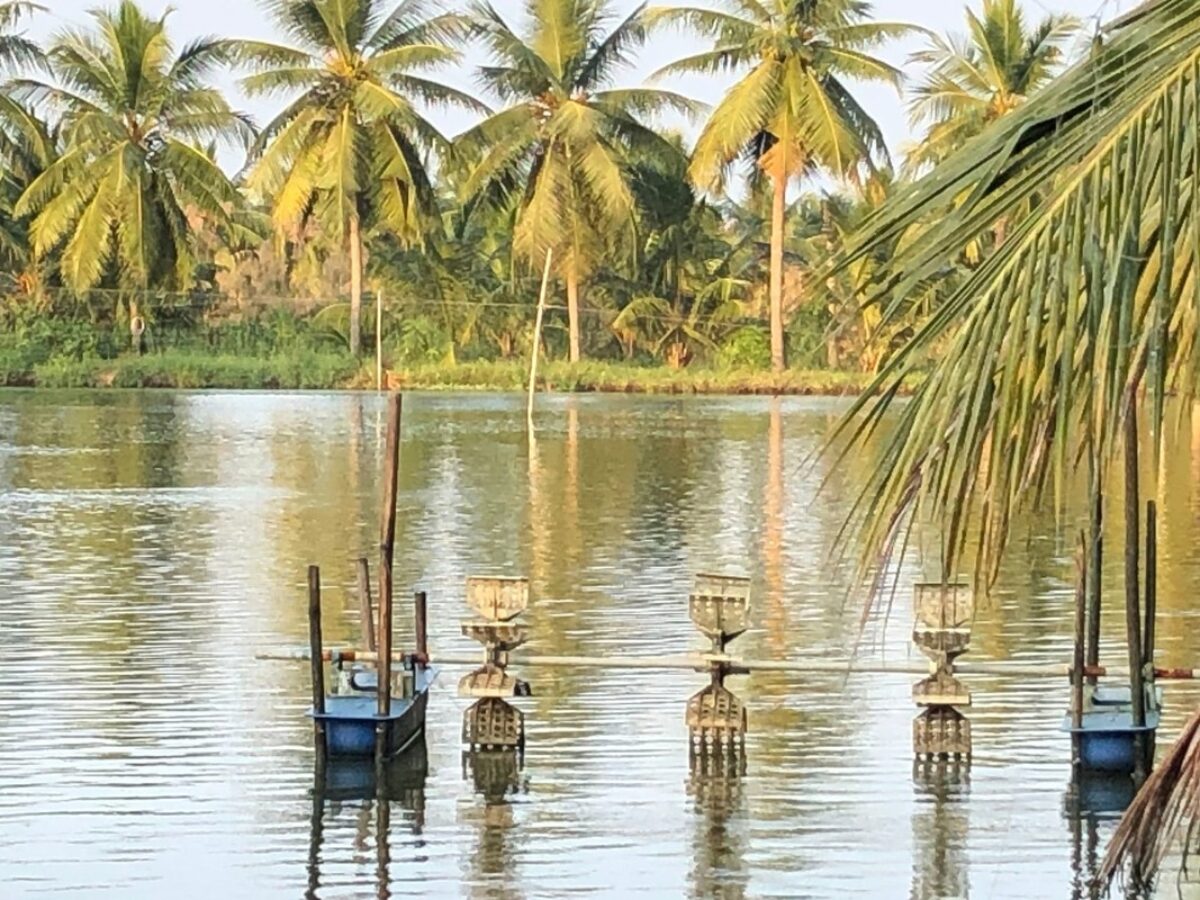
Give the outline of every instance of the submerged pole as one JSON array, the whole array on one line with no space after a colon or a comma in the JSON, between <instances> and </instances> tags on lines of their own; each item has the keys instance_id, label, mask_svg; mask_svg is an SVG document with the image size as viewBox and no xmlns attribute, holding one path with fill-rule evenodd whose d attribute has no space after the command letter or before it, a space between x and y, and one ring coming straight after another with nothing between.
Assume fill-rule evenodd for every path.
<instances>
[{"instance_id":1,"label":"submerged pole","mask_svg":"<svg viewBox=\"0 0 1200 900\"><path fill-rule=\"evenodd\" d=\"M360 611L360 620L361 634L364 648L374 652L377 648L375 633L373 604L371 595L369 561L365 558L359 558L356 565L357 571L357 586Z\"/></svg>"},{"instance_id":2,"label":"submerged pole","mask_svg":"<svg viewBox=\"0 0 1200 900\"><path fill-rule=\"evenodd\" d=\"M1146 778L1146 743L1144 729L1146 722L1142 662L1141 618L1139 595L1139 530L1140 508L1138 448L1138 432L1135 394L1130 391L1124 424L1125 496L1124 508L1125 520L1125 594L1126 636L1130 675L1132 724L1135 729L1135 781L1140 786Z\"/></svg>"},{"instance_id":3,"label":"submerged pole","mask_svg":"<svg viewBox=\"0 0 1200 900\"><path fill-rule=\"evenodd\" d=\"M312 691L312 703L314 718L314 737L319 763L324 754L325 746L325 722L320 718L325 712L324 664L322 650L322 640L320 570L318 566L313 565L308 568L308 616L310 647Z\"/></svg>"},{"instance_id":4,"label":"submerged pole","mask_svg":"<svg viewBox=\"0 0 1200 900\"><path fill-rule=\"evenodd\" d=\"M391 714L391 674L393 626L392 604L394 543L399 470L401 399L400 394L391 394L388 403L388 418L385 463L385 485L380 527L379 622L377 630L378 656L377 714L382 718ZM377 727L376 754L381 759L386 753L387 721L381 721Z\"/></svg>"},{"instance_id":5,"label":"submerged pole","mask_svg":"<svg viewBox=\"0 0 1200 900\"><path fill-rule=\"evenodd\" d=\"M536 376L538 365L541 335L553 255L553 249L547 251L536 316L531 357L527 404L527 422L531 431L533 426L533 411L536 386Z\"/></svg>"},{"instance_id":6,"label":"submerged pole","mask_svg":"<svg viewBox=\"0 0 1200 900\"><path fill-rule=\"evenodd\" d=\"M1086 537L1081 533L1077 557L1077 580L1075 598L1074 643L1074 655L1072 677L1072 699L1071 706L1072 728L1072 763L1077 772L1082 764L1080 740L1083 718L1083 690L1085 675L1086 614L1088 594L1088 578L1087 567L1088 545Z\"/></svg>"}]
</instances>

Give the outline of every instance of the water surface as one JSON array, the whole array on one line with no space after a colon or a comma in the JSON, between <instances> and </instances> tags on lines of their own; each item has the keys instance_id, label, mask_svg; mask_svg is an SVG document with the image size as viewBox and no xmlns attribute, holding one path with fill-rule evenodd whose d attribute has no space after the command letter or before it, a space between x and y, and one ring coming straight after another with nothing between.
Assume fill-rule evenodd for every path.
<instances>
[{"instance_id":1,"label":"water surface","mask_svg":"<svg viewBox=\"0 0 1200 900\"><path fill-rule=\"evenodd\" d=\"M358 630L352 561L375 546L383 405L379 397L338 394L131 393L0 393L0 676L0 772L0 897L360 898L384 896L545 897L570 893L710 897L1081 897L1114 825L1101 796L1078 801L1069 789L1068 745L1058 728L1068 695L1065 683L974 677L975 758L968 771L913 770L911 677L750 676L732 682L751 708L745 772L690 770L682 708L705 679L689 672L523 671L536 692L524 705L530 741L523 770L505 775L463 768L456 670L444 672L431 701L427 778L402 778L388 803L314 796L306 664L256 661L257 650L305 645L305 566L322 565L328 643L352 643ZM858 634L857 600L847 601L847 571L829 562L829 549L869 461L856 462L817 492L826 470L805 464L842 407L837 401L805 399L546 398L535 446L527 443L520 397L419 395L406 398L397 556L398 593L429 591L434 652L472 653L458 629L468 573L522 574L532 579L532 651L555 654L672 654L703 646L685 611L693 572L742 571L754 578L756 626L734 646L749 656L843 658ZM1072 524L1047 516L1022 524L995 597L980 610L969 660L1070 661ZM1191 667L1200 660L1197 468L1200 458L1185 439L1167 458L1160 567L1160 664ZM871 623L862 652L869 658L908 659L909 592L903 588L889 620ZM1105 658L1122 663L1118 534L1110 535ZM1173 736L1200 692L1171 687L1165 737ZM916 580L927 562L914 553L901 582ZM397 629L407 636L411 611L402 603Z\"/></svg>"}]
</instances>

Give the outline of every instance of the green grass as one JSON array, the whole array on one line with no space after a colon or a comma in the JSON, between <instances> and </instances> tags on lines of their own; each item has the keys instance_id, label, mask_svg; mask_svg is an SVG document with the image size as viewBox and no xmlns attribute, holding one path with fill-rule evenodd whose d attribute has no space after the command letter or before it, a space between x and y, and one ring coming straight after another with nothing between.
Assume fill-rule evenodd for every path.
<instances>
[{"instance_id":1,"label":"green grass","mask_svg":"<svg viewBox=\"0 0 1200 900\"><path fill-rule=\"evenodd\" d=\"M131 388L317 389L374 388L374 365L357 365L344 354L333 351L301 350L258 357L176 350L138 356L128 355L114 359L53 357L40 361L18 352L0 352L0 385L69 388L108 387ZM623 363L587 361L576 365L554 361L539 368L540 391L679 394L848 395L860 392L868 383L868 375L853 372L792 370L777 376L769 372L746 369L691 368L680 370ZM525 362L509 361L414 366L389 372L390 386L413 390L524 391L528 375Z\"/></svg>"},{"instance_id":2,"label":"green grass","mask_svg":"<svg viewBox=\"0 0 1200 900\"><path fill-rule=\"evenodd\" d=\"M859 373L834 371L790 370L780 375L756 370L694 368L680 370L620 363L586 361L576 365L563 362L551 362L539 367L539 389L566 392L685 394L735 394L850 395L858 393L869 384L869 376ZM449 390L470 389L519 391L527 388L528 371L525 363L505 362L474 362L452 366L428 366L405 369L393 373L394 385L410 389Z\"/></svg>"}]
</instances>

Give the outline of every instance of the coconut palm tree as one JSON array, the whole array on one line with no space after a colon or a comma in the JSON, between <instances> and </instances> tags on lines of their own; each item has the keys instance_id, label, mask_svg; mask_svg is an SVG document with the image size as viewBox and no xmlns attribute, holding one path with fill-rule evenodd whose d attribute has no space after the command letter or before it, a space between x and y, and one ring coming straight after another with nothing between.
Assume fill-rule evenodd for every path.
<instances>
[{"instance_id":1,"label":"coconut palm tree","mask_svg":"<svg viewBox=\"0 0 1200 900\"><path fill-rule=\"evenodd\" d=\"M32 271L26 222L15 217L14 208L30 184L44 172L58 157L59 145L56 133L31 110L0 92L0 164L4 165L0 173L0 262L15 272L19 272L18 280L24 282L24 288L31 288L36 281Z\"/></svg>"},{"instance_id":2,"label":"coconut palm tree","mask_svg":"<svg viewBox=\"0 0 1200 900\"><path fill-rule=\"evenodd\" d=\"M251 137L249 120L233 111L206 79L227 57L227 47L217 40L197 40L175 53L166 29L167 16L151 19L130 0L123 0L116 7L91 12L92 28L64 30L54 38L47 53L53 80L16 80L9 89L16 101L58 112L63 152L30 183L14 209L17 216L33 215L28 232L34 259L54 258L64 285L81 292L102 284L137 291L151 287L188 288L196 265L194 222L202 218L217 233L230 238L240 230L236 217L241 195L200 143ZM137 316L136 298L131 300L131 316Z\"/></svg>"},{"instance_id":3,"label":"coconut palm tree","mask_svg":"<svg viewBox=\"0 0 1200 900\"><path fill-rule=\"evenodd\" d=\"M482 85L508 106L459 137L458 146L468 163L460 194L468 203L501 202L514 191L522 196L513 240L516 252L529 263L538 262L551 250L567 289L570 361L580 360L580 288L602 258L629 254L633 250L636 199L631 188L631 158L638 152L677 153L675 146L646 126L641 118L668 108L693 113L698 106L678 95L654 89L612 89L613 76L628 62L628 53L645 39L640 7L623 19L616 18L611 0L524 0L525 28L516 30L487 2L472 6L474 29L493 59L478 72Z\"/></svg>"},{"instance_id":4,"label":"coconut palm tree","mask_svg":"<svg viewBox=\"0 0 1200 900\"><path fill-rule=\"evenodd\" d=\"M889 39L910 33L910 26L871 21L869 3L850 0L722 0L718 9L672 8L650 10L646 17L648 26L680 25L714 41L712 48L664 67L656 77L678 74L736 72L740 76L710 116L694 148L691 173L697 184L706 189L719 187L730 164L744 158L771 179L773 191L770 267L770 304L772 365L778 371L785 368L783 273L786 196L790 181L820 170L851 179L889 159L879 126L856 101L846 79L901 85L901 72L870 53Z\"/></svg>"},{"instance_id":5,"label":"coconut palm tree","mask_svg":"<svg viewBox=\"0 0 1200 900\"><path fill-rule=\"evenodd\" d=\"M451 43L465 32L460 17L432 12L433 4L424 0L339 0L262 0L263 8L294 46L248 41L237 42L238 59L254 72L241 82L249 96L299 93L276 118L266 125L253 149L247 187L270 203L275 224L284 233L296 235L313 218L327 236L348 247L351 277L350 349L356 356L360 349L364 226L374 221L407 242L418 242L437 209L425 161L429 151L445 149L446 141L418 108L418 103L483 109L473 98L424 76L431 69L459 59Z\"/></svg>"},{"instance_id":6,"label":"coconut palm tree","mask_svg":"<svg viewBox=\"0 0 1200 900\"><path fill-rule=\"evenodd\" d=\"M14 269L25 269L27 261L27 242L22 225L13 215L13 207L31 178L40 172L47 163L53 142L45 125L33 113L0 90L0 179L0 260ZM44 54L37 44L15 29L27 17L45 8L35 4L19 0L15 2L0 2L0 73L44 66Z\"/></svg>"},{"instance_id":7,"label":"coconut palm tree","mask_svg":"<svg viewBox=\"0 0 1200 900\"><path fill-rule=\"evenodd\" d=\"M1068 15L1049 14L1032 28L1017 0L983 0L981 13L966 9L967 35L930 35L928 48L912 55L911 62L927 67L927 74L913 90L909 108L911 127L927 126L923 136L906 155L906 167L913 173L924 171L983 130L990 122L1016 108L1057 74L1065 60L1064 47L1080 34L1080 20Z\"/></svg>"},{"instance_id":8,"label":"coconut palm tree","mask_svg":"<svg viewBox=\"0 0 1200 900\"><path fill-rule=\"evenodd\" d=\"M44 54L39 45L24 34L13 30L23 20L35 13L45 11L45 7L23 0L8 0L8 2L0 2L0 71L20 70L44 64Z\"/></svg>"}]
</instances>

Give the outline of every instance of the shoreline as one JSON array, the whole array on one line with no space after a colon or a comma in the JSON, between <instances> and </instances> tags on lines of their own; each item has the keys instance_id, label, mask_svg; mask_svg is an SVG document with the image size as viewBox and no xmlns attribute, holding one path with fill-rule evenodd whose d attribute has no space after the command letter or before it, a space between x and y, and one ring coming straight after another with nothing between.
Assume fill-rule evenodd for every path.
<instances>
[{"instance_id":1,"label":"shoreline","mask_svg":"<svg viewBox=\"0 0 1200 900\"><path fill-rule=\"evenodd\" d=\"M0 371L0 386L38 390L71 389L352 390L376 390L374 364L357 365L342 354L309 353L256 357L171 351L165 353L104 359L56 359L17 370ZM870 373L793 369L777 375L762 370L693 368L680 370L627 363L588 361L575 364L551 360L540 365L538 392L569 394L602 393L608 394L843 397L860 395L870 384ZM526 362L513 360L415 366L385 371L388 389L435 392L472 391L491 393L524 393L528 388Z\"/></svg>"}]
</instances>

